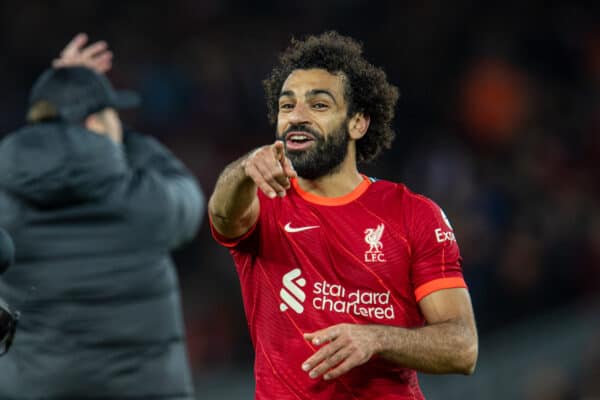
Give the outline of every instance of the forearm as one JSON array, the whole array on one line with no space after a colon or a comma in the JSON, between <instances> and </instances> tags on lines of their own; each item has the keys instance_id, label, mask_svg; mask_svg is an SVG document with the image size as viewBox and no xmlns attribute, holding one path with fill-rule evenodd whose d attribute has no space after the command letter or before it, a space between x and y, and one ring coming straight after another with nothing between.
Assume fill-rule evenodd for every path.
<instances>
[{"instance_id":1,"label":"forearm","mask_svg":"<svg viewBox=\"0 0 600 400\"><path fill-rule=\"evenodd\" d=\"M254 182L246 173L244 167L244 163L248 156L245 156L226 167L216 183L214 191L209 201L208 207L212 222L215 228L223 235L229 237L237 237L243 234L255 223L258 216L258 207L257 186Z\"/></svg>"},{"instance_id":2,"label":"forearm","mask_svg":"<svg viewBox=\"0 0 600 400\"><path fill-rule=\"evenodd\" d=\"M459 320L451 320L414 329L410 329L386 326L372 326L377 333L379 348L378 354L382 357L397 364L423 372L440 374L447 373L456 373L469 374L473 373L477 357L477 338L474 327Z\"/></svg>"},{"instance_id":3,"label":"forearm","mask_svg":"<svg viewBox=\"0 0 600 400\"><path fill-rule=\"evenodd\" d=\"M468 292L462 287L437 291L425 297L419 304L428 324L423 327L410 329L386 325L368 325L343 323L330 326L314 332L305 333L303 337L315 346L321 346L313 355L306 360L302 367L313 379L322 375L325 380L334 379L344 374L354 367L364 364L376 355L404 367L428 373L457 373L470 374L474 371L478 350L477 332Z\"/></svg>"}]
</instances>

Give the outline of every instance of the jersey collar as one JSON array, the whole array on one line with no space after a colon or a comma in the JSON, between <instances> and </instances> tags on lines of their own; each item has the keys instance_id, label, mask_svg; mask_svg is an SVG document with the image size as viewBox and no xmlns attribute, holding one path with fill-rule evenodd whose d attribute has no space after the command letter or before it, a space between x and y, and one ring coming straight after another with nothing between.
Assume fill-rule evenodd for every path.
<instances>
[{"instance_id":1,"label":"jersey collar","mask_svg":"<svg viewBox=\"0 0 600 400\"><path fill-rule=\"evenodd\" d=\"M347 204L355 200L363 194L368 189L371 184L371 180L365 175L361 174L363 180L354 190L344 196L336 197L325 197L316 195L305 191L300 188L297 179L292 179L291 183L295 191L305 200L315 204L327 206L338 206Z\"/></svg>"}]
</instances>

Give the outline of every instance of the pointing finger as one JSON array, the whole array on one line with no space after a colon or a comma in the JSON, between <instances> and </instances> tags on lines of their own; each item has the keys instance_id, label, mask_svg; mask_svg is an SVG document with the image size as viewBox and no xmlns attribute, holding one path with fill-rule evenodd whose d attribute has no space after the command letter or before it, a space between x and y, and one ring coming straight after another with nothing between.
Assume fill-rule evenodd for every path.
<instances>
[{"instance_id":1,"label":"pointing finger","mask_svg":"<svg viewBox=\"0 0 600 400\"><path fill-rule=\"evenodd\" d=\"M285 159L285 147L283 142L279 140L277 140L273 145L272 149L273 148L276 159L279 161L283 160L284 157Z\"/></svg>"}]
</instances>

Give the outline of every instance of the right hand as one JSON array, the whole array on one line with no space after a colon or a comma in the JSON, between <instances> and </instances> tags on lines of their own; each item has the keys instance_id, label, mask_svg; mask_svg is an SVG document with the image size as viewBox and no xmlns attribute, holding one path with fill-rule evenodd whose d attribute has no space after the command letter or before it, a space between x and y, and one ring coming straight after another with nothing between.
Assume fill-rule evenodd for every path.
<instances>
[{"instance_id":1,"label":"right hand","mask_svg":"<svg viewBox=\"0 0 600 400\"><path fill-rule=\"evenodd\" d=\"M247 157L243 164L245 174L253 180L260 190L270 198L285 196L286 190L291 188L290 179L298 176L290 161L285 155L285 151L283 142L278 140L272 144L258 148Z\"/></svg>"},{"instance_id":2,"label":"right hand","mask_svg":"<svg viewBox=\"0 0 600 400\"><path fill-rule=\"evenodd\" d=\"M109 50L106 42L100 41L90 44L86 47L84 47L88 41L88 36L84 33L79 33L67 44L60 54L59 58L53 60L52 65L55 68L75 66L83 66L91 69L100 74L104 74L112 68L112 63L113 53Z\"/></svg>"}]
</instances>

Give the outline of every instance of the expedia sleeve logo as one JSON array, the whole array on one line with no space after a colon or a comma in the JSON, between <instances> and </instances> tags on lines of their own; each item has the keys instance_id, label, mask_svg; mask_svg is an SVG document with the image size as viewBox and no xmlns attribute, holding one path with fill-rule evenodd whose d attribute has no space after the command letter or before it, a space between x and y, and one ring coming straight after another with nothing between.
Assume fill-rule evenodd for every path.
<instances>
[{"instance_id":1,"label":"expedia sleeve logo","mask_svg":"<svg viewBox=\"0 0 600 400\"><path fill-rule=\"evenodd\" d=\"M454 234L452 230L454 230L453 229L449 221L449 220L442 209L440 207L440 211L442 218L444 222L450 230L446 231L442 230L442 228L438 228L434 231L436 239L438 243L442 243L448 241L456 241L455 235Z\"/></svg>"}]
</instances>

